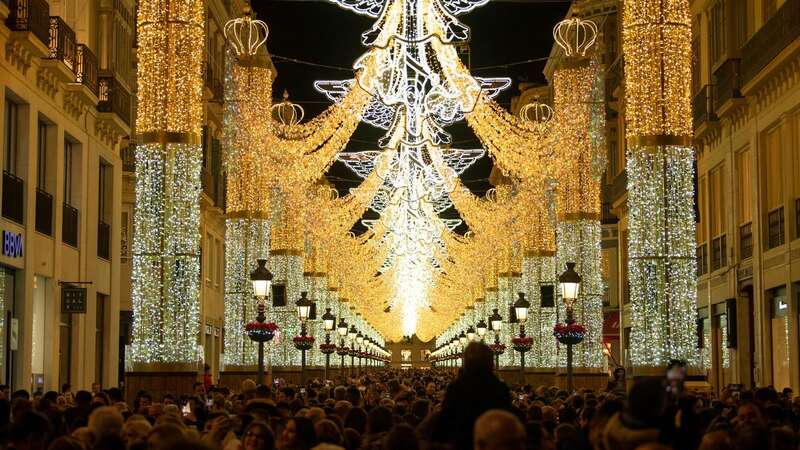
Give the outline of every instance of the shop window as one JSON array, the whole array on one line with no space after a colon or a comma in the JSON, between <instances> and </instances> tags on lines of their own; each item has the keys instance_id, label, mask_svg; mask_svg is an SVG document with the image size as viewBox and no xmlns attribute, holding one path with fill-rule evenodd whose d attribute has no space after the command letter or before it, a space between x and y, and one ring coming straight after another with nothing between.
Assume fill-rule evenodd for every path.
<instances>
[{"instance_id":1,"label":"shop window","mask_svg":"<svg viewBox=\"0 0 800 450\"><path fill-rule=\"evenodd\" d=\"M790 385L790 336L790 325L788 313L789 307L787 293L785 288L782 287L771 290L771 312L770 327L772 359L772 384L778 391Z\"/></svg>"}]
</instances>

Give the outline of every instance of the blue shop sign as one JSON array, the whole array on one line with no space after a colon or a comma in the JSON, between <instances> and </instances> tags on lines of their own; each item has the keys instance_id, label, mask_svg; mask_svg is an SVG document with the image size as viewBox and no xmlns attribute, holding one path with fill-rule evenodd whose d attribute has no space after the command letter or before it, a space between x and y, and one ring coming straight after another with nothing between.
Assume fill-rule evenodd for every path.
<instances>
[{"instance_id":1,"label":"blue shop sign","mask_svg":"<svg viewBox=\"0 0 800 450\"><path fill-rule=\"evenodd\" d=\"M3 255L8 257L17 258L23 256L23 238L21 234L5 230L3 230Z\"/></svg>"}]
</instances>

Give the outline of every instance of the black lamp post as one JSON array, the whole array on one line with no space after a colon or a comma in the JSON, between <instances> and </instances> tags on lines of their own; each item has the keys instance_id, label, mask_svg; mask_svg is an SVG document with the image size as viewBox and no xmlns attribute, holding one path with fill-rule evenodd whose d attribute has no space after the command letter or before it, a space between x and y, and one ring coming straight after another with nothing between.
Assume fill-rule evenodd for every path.
<instances>
[{"instance_id":1,"label":"black lamp post","mask_svg":"<svg viewBox=\"0 0 800 450\"><path fill-rule=\"evenodd\" d=\"M500 354L499 350L501 345L500 340L500 334L502 327L503 321L502 316L499 316L498 309L493 309L493 314L489 317L490 325L494 334L495 339L494 343L495 347L494 349L495 359L495 369L499 371L499 358Z\"/></svg>"},{"instance_id":2,"label":"black lamp post","mask_svg":"<svg viewBox=\"0 0 800 450\"><path fill-rule=\"evenodd\" d=\"M355 361L356 345L356 339L358 332L355 325L351 325L350 329L348 333L348 337L351 345L350 357L351 355L350 375L352 376L354 372Z\"/></svg>"},{"instance_id":3,"label":"black lamp post","mask_svg":"<svg viewBox=\"0 0 800 450\"><path fill-rule=\"evenodd\" d=\"M333 351L327 346L330 346L331 340L330 336L335 327L335 316L331 312L331 308L326 308L326 312L322 316L324 330L326 334L325 343L326 347L324 352L325 356L325 364L324 379L328 381L328 374L330 354Z\"/></svg>"},{"instance_id":4,"label":"black lamp post","mask_svg":"<svg viewBox=\"0 0 800 450\"><path fill-rule=\"evenodd\" d=\"M348 332L348 326L344 318L345 317L340 317L339 325L338 323L337 328L337 332L340 338L340 346L337 352L340 356L340 376L344 376L344 360L345 352L343 351L346 347L345 346L345 340L347 336Z\"/></svg>"},{"instance_id":5,"label":"black lamp post","mask_svg":"<svg viewBox=\"0 0 800 450\"><path fill-rule=\"evenodd\" d=\"M264 323L266 319L265 314L265 300L269 295L273 276L266 267L267 259L257 259L257 268L250 273L250 278L253 286L254 296L257 302L257 314L256 321L260 323ZM264 342L270 340L272 335L268 333L268 336L256 339L258 343L258 368L257 381L259 385L264 385Z\"/></svg>"},{"instance_id":6,"label":"black lamp post","mask_svg":"<svg viewBox=\"0 0 800 450\"><path fill-rule=\"evenodd\" d=\"M301 325L301 330L300 334L301 338L305 338L307 335L307 328L306 323L309 317L313 302L307 298L307 292L301 292L301 298L296 303L297 312ZM305 384L306 351L311 347L306 342L302 341L302 345L298 347L301 351L301 366L300 383L303 387Z\"/></svg>"},{"instance_id":7,"label":"black lamp post","mask_svg":"<svg viewBox=\"0 0 800 450\"><path fill-rule=\"evenodd\" d=\"M486 334L487 330L487 326L484 320L480 319L476 325L476 328L477 334L480 340L483 340Z\"/></svg>"},{"instance_id":8,"label":"black lamp post","mask_svg":"<svg viewBox=\"0 0 800 450\"><path fill-rule=\"evenodd\" d=\"M363 348L362 343L363 345L364 339L362 332L358 332L356 336L356 340L358 351L358 374L361 375L362 371Z\"/></svg>"},{"instance_id":9,"label":"black lamp post","mask_svg":"<svg viewBox=\"0 0 800 450\"><path fill-rule=\"evenodd\" d=\"M520 353L520 372L522 385L525 383L525 360L524 356L525 352L529 350L530 346L525 345L525 338L526 338L524 325L527 320L527 315L530 304L525 298L524 293L518 293L518 299L513 305L517 319L520 324L519 345L517 345L515 349Z\"/></svg>"},{"instance_id":10,"label":"black lamp post","mask_svg":"<svg viewBox=\"0 0 800 450\"><path fill-rule=\"evenodd\" d=\"M559 276L559 283L566 309L566 323L568 327L574 324L573 307L576 300L579 294L580 286L582 280L579 274L574 270L575 262L566 262L567 270ZM572 336L568 335L559 340L567 345L567 389L569 393L573 392L573 353L572 349L573 345L581 342L584 337Z\"/></svg>"}]
</instances>

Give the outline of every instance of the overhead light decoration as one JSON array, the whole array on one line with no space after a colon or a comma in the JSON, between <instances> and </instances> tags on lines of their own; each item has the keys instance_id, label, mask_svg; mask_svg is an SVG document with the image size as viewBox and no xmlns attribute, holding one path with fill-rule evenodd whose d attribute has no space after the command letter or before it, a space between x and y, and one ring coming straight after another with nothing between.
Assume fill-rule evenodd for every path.
<instances>
[{"instance_id":1,"label":"overhead light decoration","mask_svg":"<svg viewBox=\"0 0 800 450\"><path fill-rule=\"evenodd\" d=\"M629 227L629 275L632 321L630 357L634 367L662 367L671 359L680 359L697 364L696 333L696 244L693 201L693 170L691 80L692 55L691 46L691 13L689 0L678 0L666 3L640 0L626 0L623 4L623 48L625 56L626 91L625 112L626 121Z\"/></svg>"}]
</instances>

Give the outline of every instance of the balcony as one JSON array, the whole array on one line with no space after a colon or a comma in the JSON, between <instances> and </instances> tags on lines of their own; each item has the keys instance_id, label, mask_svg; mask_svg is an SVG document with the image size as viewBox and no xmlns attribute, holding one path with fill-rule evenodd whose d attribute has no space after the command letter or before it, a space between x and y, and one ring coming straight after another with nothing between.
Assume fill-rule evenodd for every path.
<instances>
[{"instance_id":1,"label":"balcony","mask_svg":"<svg viewBox=\"0 0 800 450\"><path fill-rule=\"evenodd\" d=\"M98 63L97 58L89 48L83 44L76 45L76 65L75 74L76 72L75 82L87 87L95 96L98 96Z\"/></svg>"},{"instance_id":2,"label":"balcony","mask_svg":"<svg viewBox=\"0 0 800 450\"><path fill-rule=\"evenodd\" d=\"M115 113L129 128L131 117L131 94L113 77L105 76L99 78L99 101L97 107L98 112Z\"/></svg>"},{"instance_id":3,"label":"balcony","mask_svg":"<svg viewBox=\"0 0 800 450\"><path fill-rule=\"evenodd\" d=\"M24 224L24 181L20 178L8 172L3 171L2 213L2 216L19 224Z\"/></svg>"},{"instance_id":4,"label":"balcony","mask_svg":"<svg viewBox=\"0 0 800 450\"><path fill-rule=\"evenodd\" d=\"M73 247L78 247L78 234L79 212L76 208L64 202L63 207L62 234L62 242Z\"/></svg>"},{"instance_id":5,"label":"balcony","mask_svg":"<svg viewBox=\"0 0 800 450\"><path fill-rule=\"evenodd\" d=\"M106 260L110 260L110 242L111 226L101 220L98 224L97 256L101 258Z\"/></svg>"},{"instance_id":6,"label":"balcony","mask_svg":"<svg viewBox=\"0 0 800 450\"><path fill-rule=\"evenodd\" d=\"M42 189L37 188L36 193L36 207L35 228L37 232L44 234L48 236L52 236L53 230L53 196Z\"/></svg>"},{"instance_id":7,"label":"balcony","mask_svg":"<svg viewBox=\"0 0 800 450\"><path fill-rule=\"evenodd\" d=\"M713 239L711 245L712 249L711 264L711 272L715 271L723 267L727 266L727 255L726 234Z\"/></svg>"},{"instance_id":8,"label":"balcony","mask_svg":"<svg viewBox=\"0 0 800 450\"><path fill-rule=\"evenodd\" d=\"M205 86L210 95L210 101L222 102L224 98L224 89L222 83L219 78L215 73L210 63L206 60L205 67Z\"/></svg>"},{"instance_id":9,"label":"balcony","mask_svg":"<svg viewBox=\"0 0 800 450\"><path fill-rule=\"evenodd\" d=\"M701 243L695 250L695 256L697 259L697 276L699 277L708 273L708 247L705 243Z\"/></svg>"},{"instance_id":10,"label":"balcony","mask_svg":"<svg viewBox=\"0 0 800 450\"><path fill-rule=\"evenodd\" d=\"M135 172L135 145L129 145L121 150L122 167L124 172Z\"/></svg>"},{"instance_id":11,"label":"balcony","mask_svg":"<svg viewBox=\"0 0 800 450\"><path fill-rule=\"evenodd\" d=\"M7 25L13 31L31 32L44 46L49 46L50 40L50 25L49 4L44 0L11 0L10 5L9 17L7 19Z\"/></svg>"},{"instance_id":12,"label":"balcony","mask_svg":"<svg viewBox=\"0 0 800 450\"><path fill-rule=\"evenodd\" d=\"M787 46L800 36L800 2L794 1L786 1L778 10L744 45L741 50L741 81L742 85L749 83Z\"/></svg>"},{"instance_id":13,"label":"balcony","mask_svg":"<svg viewBox=\"0 0 800 450\"><path fill-rule=\"evenodd\" d=\"M694 97L693 102L693 125L696 130L700 129L709 122L713 122L717 120L714 110L714 85L704 85Z\"/></svg>"},{"instance_id":14,"label":"balcony","mask_svg":"<svg viewBox=\"0 0 800 450\"><path fill-rule=\"evenodd\" d=\"M722 110L726 103L734 99L738 99L742 98L740 81L741 83L740 70L740 59L728 59L721 65L720 65L714 73L714 77L716 85L716 90L713 103L715 111L721 115L725 113Z\"/></svg>"},{"instance_id":15,"label":"balcony","mask_svg":"<svg viewBox=\"0 0 800 450\"><path fill-rule=\"evenodd\" d=\"M697 272L697 276L699 277L708 273L708 250L707 244L703 243L696 247Z\"/></svg>"},{"instance_id":16,"label":"balcony","mask_svg":"<svg viewBox=\"0 0 800 450\"><path fill-rule=\"evenodd\" d=\"M49 54L48 59L60 61L71 71L75 72L76 44L76 39L74 31L67 25L61 17L55 16L49 17Z\"/></svg>"},{"instance_id":17,"label":"balcony","mask_svg":"<svg viewBox=\"0 0 800 450\"><path fill-rule=\"evenodd\" d=\"M748 224L741 225L739 231L739 239L740 259L744 259L751 258L753 254L753 244L752 223L746 223Z\"/></svg>"},{"instance_id":18,"label":"balcony","mask_svg":"<svg viewBox=\"0 0 800 450\"><path fill-rule=\"evenodd\" d=\"M784 209L782 206L769 212L767 216L767 248L770 249L777 247L785 243L785 235L784 231L785 227L784 214Z\"/></svg>"}]
</instances>

